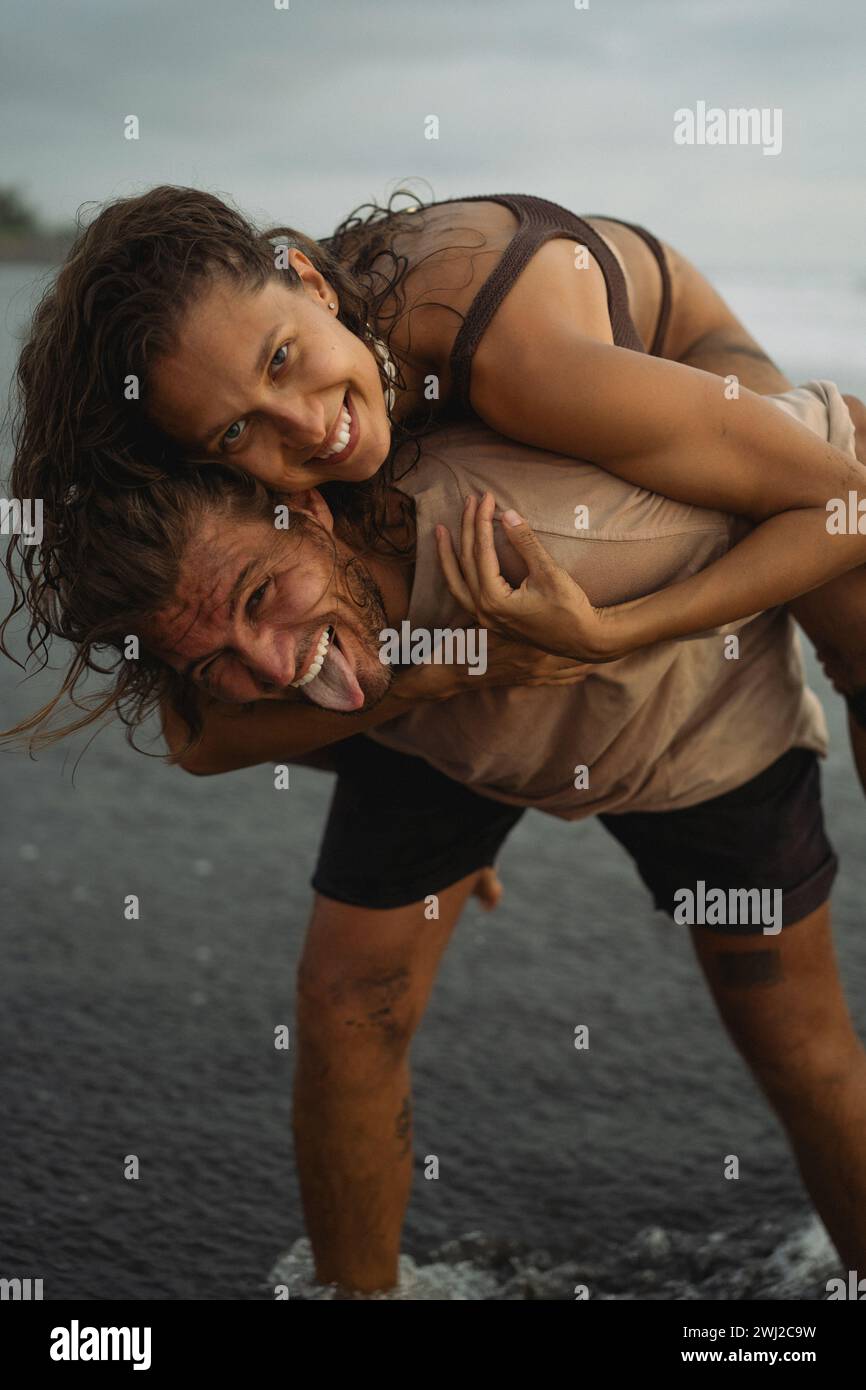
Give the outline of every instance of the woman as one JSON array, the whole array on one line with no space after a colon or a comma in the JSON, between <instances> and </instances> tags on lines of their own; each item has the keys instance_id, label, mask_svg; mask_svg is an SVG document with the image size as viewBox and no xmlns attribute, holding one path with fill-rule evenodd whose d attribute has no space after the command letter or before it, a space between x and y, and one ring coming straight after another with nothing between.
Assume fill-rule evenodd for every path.
<instances>
[{"instance_id":1,"label":"woman","mask_svg":"<svg viewBox=\"0 0 866 1390\"><path fill-rule=\"evenodd\" d=\"M667 609L668 623L629 632L626 648L711 627L833 582L859 603L859 584L846 573L866 559L861 537L827 535L825 502L860 486L863 474L846 454L829 447L749 390L729 398L711 368L736 352L757 391L783 390L786 384L709 284L687 262L644 230L607 219L585 221L540 198L483 196L349 218L325 244L284 229L262 236L222 200L194 190L165 187L107 206L83 233L38 311L17 372L22 402L11 487L16 496L43 497L47 522L41 547L21 547L32 644L58 630L57 593L99 524L98 498L188 462L227 461L282 491L326 485L331 501L361 518L372 539L384 533L383 486L407 464L405 444L441 419L472 411L501 434L596 462L639 486L693 503L750 515L757 526L736 552L706 572L690 606L681 585ZM192 770L224 770L260 760L273 745L286 757L301 756L349 733L345 718L327 723L316 710L271 708L252 722L206 708L203 737L183 763ZM553 627L550 606L530 595L485 613L499 630L556 652L603 661L623 649L609 642L574 586ZM813 615L811 634L838 660L859 658L860 638ZM169 737L177 748L179 732L168 711Z\"/></svg>"}]
</instances>

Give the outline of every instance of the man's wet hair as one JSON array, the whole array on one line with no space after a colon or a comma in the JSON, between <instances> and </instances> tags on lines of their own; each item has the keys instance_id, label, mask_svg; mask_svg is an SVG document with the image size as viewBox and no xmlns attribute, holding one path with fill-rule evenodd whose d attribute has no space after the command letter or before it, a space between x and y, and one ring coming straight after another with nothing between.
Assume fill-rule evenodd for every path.
<instances>
[{"instance_id":1,"label":"man's wet hair","mask_svg":"<svg viewBox=\"0 0 866 1390\"><path fill-rule=\"evenodd\" d=\"M63 574L51 589L46 613L52 635L72 647L58 692L47 704L3 734L2 739L25 745L32 751L115 716L125 723L130 741L143 722L166 702L185 722L190 735L187 747L195 741L202 729L201 698L193 684L150 651L144 638L157 615L172 605L178 591L185 557L206 516L220 518L228 527L259 520L274 528L276 506L289 506L289 531L274 531L275 539L318 532L329 545L330 537L312 518L291 510L291 497L277 495L235 466L217 464L136 488L105 488L80 504L90 508L86 526L73 528ZM137 638L137 655L130 657L130 638ZM174 753L175 762L186 749Z\"/></svg>"}]
</instances>

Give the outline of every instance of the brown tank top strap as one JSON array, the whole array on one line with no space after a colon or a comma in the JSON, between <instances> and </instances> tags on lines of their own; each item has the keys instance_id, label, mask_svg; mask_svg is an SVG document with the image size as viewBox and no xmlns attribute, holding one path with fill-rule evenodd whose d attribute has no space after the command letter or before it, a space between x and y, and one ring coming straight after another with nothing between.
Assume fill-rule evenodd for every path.
<instances>
[{"instance_id":1,"label":"brown tank top strap","mask_svg":"<svg viewBox=\"0 0 866 1390\"><path fill-rule=\"evenodd\" d=\"M672 306L672 285L669 267L664 249L658 239L645 228L639 225L603 214L590 214L591 216L627 227L638 235L650 249L658 264L661 276L661 303L655 333L648 354L657 356L661 355Z\"/></svg>"},{"instance_id":2,"label":"brown tank top strap","mask_svg":"<svg viewBox=\"0 0 866 1390\"><path fill-rule=\"evenodd\" d=\"M479 341L506 294L539 247L556 237L567 237L585 246L598 261L605 278L612 331L615 345L642 352L646 350L631 318L626 282L619 261L597 232L581 218L549 200L528 195L475 195L443 202L495 201L509 208L519 220L519 226L497 265L479 289L471 303L453 344L450 359L454 403L470 412L469 388L472 357Z\"/></svg>"}]
</instances>

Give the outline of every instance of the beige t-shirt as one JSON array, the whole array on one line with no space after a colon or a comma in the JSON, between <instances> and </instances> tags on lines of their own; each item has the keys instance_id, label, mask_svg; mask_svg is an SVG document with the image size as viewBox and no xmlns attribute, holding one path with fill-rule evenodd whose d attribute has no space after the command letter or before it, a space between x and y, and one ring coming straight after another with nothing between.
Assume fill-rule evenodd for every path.
<instances>
[{"instance_id":1,"label":"beige t-shirt","mask_svg":"<svg viewBox=\"0 0 866 1390\"><path fill-rule=\"evenodd\" d=\"M572 821L603 811L670 810L693 805L742 785L795 745L827 753L827 729L818 699L806 688L798 636L786 609L775 609L692 639L663 643L596 668L583 683L566 687L480 689L443 702L422 705L368 734L386 746L419 756L450 777L495 800L537 808ZM441 521L457 536L465 495L491 489L499 512L513 506L530 523L554 559L579 582L594 605L605 606L647 594L705 568L746 534L748 523L723 513L682 504L638 488L587 462L532 449L472 421L448 427L423 441L423 456L399 485L415 499L418 537L416 566L408 613L412 628L432 629L474 625L450 594L440 571L433 528ZM771 400L831 442L854 455L854 429L846 406L833 382L814 381ZM511 550L496 524L497 546L505 575L519 582ZM737 657L727 637L734 634L740 647Z\"/></svg>"}]
</instances>

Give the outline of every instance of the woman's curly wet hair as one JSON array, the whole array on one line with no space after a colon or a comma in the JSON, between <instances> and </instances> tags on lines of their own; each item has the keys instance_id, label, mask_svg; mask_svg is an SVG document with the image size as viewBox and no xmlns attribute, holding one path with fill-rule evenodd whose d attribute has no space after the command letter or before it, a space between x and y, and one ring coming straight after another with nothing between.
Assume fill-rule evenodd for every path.
<instances>
[{"instance_id":1,"label":"woman's curly wet hair","mask_svg":"<svg viewBox=\"0 0 866 1390\"><path fill-rule=\"evenodd\" d=\"M351 213L331 237L318 242L287 226L260 231L221 197L189 187L159 186L141 195L107 204L80 232L56 278L39 303L17 366L11 417L14 456L8 485L9 495L43 502L43 537L37 546L13 534L5 558L14 601L0 628L0 649L15 660L7 645L8 624L24 609L28 660L46 665L52 638L63 637L76 648L63 685L74 702L76 684L89 670L100 671L98 625L83 617L74 601L85 567L97 564L107 513L120 514L127 495L134 510L136 490L197 466L148 419L149 375L153 364L172 351L183 312L205 282L219 275L254 291L274 277L299 287L298 274L274 255L278 244L297 246L338 293L340 322L370 345L371 324L387 343L396 317L383 325L379 311L392 294L398 305L409 258L394 255L392 238L422 221L410 215L423 204L410 192L398 189L384 207L369 203ZM386 489L394 477L393 457L430 425L418 420L394 427L390 463L365 484L326 484L322 490L335 514L346 516L372 548L383 542ZM31 747L44 740L28 720Z\"/></svg>"}]
</instances>

